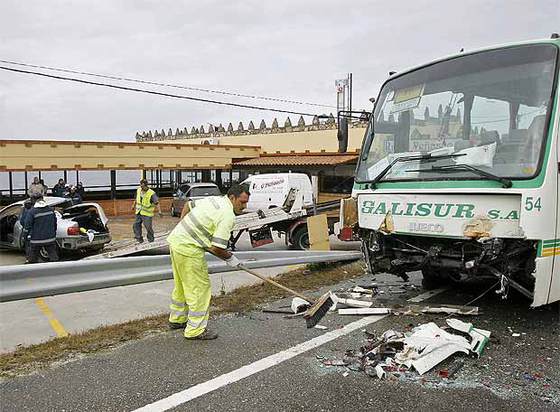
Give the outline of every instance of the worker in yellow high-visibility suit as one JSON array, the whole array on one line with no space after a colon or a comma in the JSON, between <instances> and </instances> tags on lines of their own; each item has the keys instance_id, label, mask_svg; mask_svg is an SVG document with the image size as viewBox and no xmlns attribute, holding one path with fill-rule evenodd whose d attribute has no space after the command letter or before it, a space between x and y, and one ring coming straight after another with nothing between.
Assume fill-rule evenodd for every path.
<instances>
[{"instance_id":1,"label":"worker in yellow high-visibility suit","mask_svg":"<svg viewBox=\"0 0 560 412\"><path fill-rule=\"evenodd\" d=\"M148 242L153 242L154 238L153 221L154 211L157 207L159 217L163 216L162 215L161 209L158 197L154 191L148 187L148 182L145 178L140 181L140 187L137 188L136 197L132 205L132 209L135 213L135 220L133 227L134 236L139 243L143 243L142 228L142 224L146 229Z\"/></svg>"},{"instance_id":2,"label":"worker in yellow high-visibility suit","mask_svg":"<svg viewBox=\"0 0 560 412\"><path fill-rule=\"evenodd\" d=\"M170 248L174 281L174 287L171 298L169 323L171 328L185 328L184 335L186 339L200 339L206 340L218 338L217 334L207 328L211 291L205 252L208 252L224 260L232 267L237 267L240 262L227 248L230 235L234 225L235 214L240 214L245 208L249 198L249 185L234 185L229 189L227 196L219 197L215 196L196 200L195 205L189 204L185 205L180 222L167 238Z\"/></svg>"}]
</instances>

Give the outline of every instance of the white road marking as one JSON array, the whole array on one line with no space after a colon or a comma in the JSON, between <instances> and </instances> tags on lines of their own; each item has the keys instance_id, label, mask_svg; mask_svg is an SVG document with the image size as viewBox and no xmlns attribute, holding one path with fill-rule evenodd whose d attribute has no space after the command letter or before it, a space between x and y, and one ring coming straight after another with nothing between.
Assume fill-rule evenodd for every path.
<instances>
[{"instance_id":1,"label":"white road marking","mask_svg":"<svg viewBox=\"0 0 560 412\"><path fill-rule=\"evenodd\" d=\"M388 317L389 315L382 315L380 316L368 316L346 325L340 329L334 330L285 350L269 356L207 381L196 385L138 409L132 412L162 412L173 408L221 388L279 364L292 358L359 329ZM447 289L437 289L419 295L408 300L411 302L420 302L436 295Z\"/></svg>"}]
</instances>

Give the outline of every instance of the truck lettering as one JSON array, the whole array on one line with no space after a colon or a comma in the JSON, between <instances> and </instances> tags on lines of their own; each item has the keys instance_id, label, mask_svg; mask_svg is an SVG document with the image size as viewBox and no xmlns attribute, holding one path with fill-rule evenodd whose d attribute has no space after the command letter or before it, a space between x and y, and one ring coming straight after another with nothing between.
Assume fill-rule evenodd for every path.
<instances>
[{"instance_id":1,"label":"truck lettering","mask_svg":"<svg viewBox=\"0 0 560 412\"><path fill-rule=\"evenodd\" d=\"M474 210L475 206L471 204L459 204L458 203L456 212L453 216L453 217L458 218L473 218L474 216Z\"/></svg>"},{"instance_id":2,"label":"truck lettering","mask_svg":"<svg viewBox=\"0 0 560 412\"><path fill-rule=\"evenodd\" d=\"M418 204L417 204L415 216L426 216L430 215L431 211L432 203L420 203Z\"/></svg>"},{"instance_id":3,"label":"truck lettering","mask_svg":"<svg viewBox=\"0 0 560 412\"><path fill-rule=\"evenodd\" d=\"M518 212L516 210L512 210L504 219L509 220L517 220L519 219Z\"/></svg>"},{"instance_id":4,"label":"truck lettering","mask_svg":"<svg viewBox=\"0 0 560 412\"><path fill-rule=\"evenodd\" d=\"M374 213L375 214L380 214L384 215L387 213L386 208L386 206L384 202L380 203L379 203Z\"/></svg>"},{"instance_id":5,"label":"truck lettering","mask_svg":"<svg viewBox=\"0 0 560 412\"><path fill-rule=\"evenodd\" d=\"M451 208L455 205L453 204L446 204L436 203L435 206L435 212L434 212L436 217L446 217L450 214L451 210ZM442 208L443 208L446 207L445 211L442 212Z\"/></svg>"},{"instance_id":6,"label":"truck lettering","mask_svg":"<svg viewBox=\"0 0 560 412\"><path fill-rule=\"evenodd\" d=\"M404 215L407 216L413 216L413 211L415 204L413 203L407 203L407 207L406 211Z\"/></svg>"},{"instance_id":7,"label":"truck lettering","mask_svg":"<svg viewBox=\"0 0 560 412\"><path fill-rule=\"evenodd\" d=\"M488 218L493 219L498 219L500 216L500 212L499 210L491 209L493 210L489 210L487 214Z\"/></svg>"},{"instance_id":8,"label":"truck lettering","mask_svg":"<svg viewBox=\"0 0 560 412\"><path fill-rule=\"evenodd\" d=\"M398 203L393 203L392 206L391 211L392 215L398 216L403 215L403 211L401 207L400 209L400 204Z\"/></svg>"},{"instance_id":9,"label":"truck lettering","mask_svg":"<svg viewBox=\"0 0 560 412\"><path fill-rule=\"evenodd\" d=\"M364 201L361 209L362 213L364 213L368 214L372 213L374 206L375 206L375 202L367 200L365 201Z\"/></svg>"}]
</instances>

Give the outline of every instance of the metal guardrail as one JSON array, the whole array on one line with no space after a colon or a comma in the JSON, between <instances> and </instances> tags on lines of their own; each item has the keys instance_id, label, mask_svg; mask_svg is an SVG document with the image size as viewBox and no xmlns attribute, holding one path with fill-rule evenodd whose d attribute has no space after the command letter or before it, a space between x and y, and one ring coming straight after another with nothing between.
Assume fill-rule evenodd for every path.
<instances>
[{"instance_id":1,"label":"metal guardrail","mask_svg":"<svg viewBox=\"0 0 560 412\"><path fill-rule=\"evenodd\" d=\"M0 269L0 302L6 302L44 296L61 294L164 280L172 278L170 255L159 256L147 256L65 262L42 263L38 264L6 266ZM247 268L261 268L312 263L356 260L361 258L361 253L356 251L270 251L262 252L248 251L235 253ZM209 274L235 270L216 257L207 255Z\"/></svg>"}]
</instances>

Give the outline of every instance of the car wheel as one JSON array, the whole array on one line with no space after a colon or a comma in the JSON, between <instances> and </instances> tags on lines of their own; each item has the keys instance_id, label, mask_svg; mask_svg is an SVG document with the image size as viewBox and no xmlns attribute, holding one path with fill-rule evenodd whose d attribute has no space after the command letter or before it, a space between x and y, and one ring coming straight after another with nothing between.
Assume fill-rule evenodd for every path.
<instances>
[{"instance_id":1,"label":"car wheel","mask_svg":"<svg viewBox=\"0 0 560 412\"><path fill-rule=\"evenodd\" d=\"M296 230L292 237L292 244L295 249L304 250L309 249L310 246L309 241L309 235L308 230L306 224Z\"/></svg>"}]
</instances>

